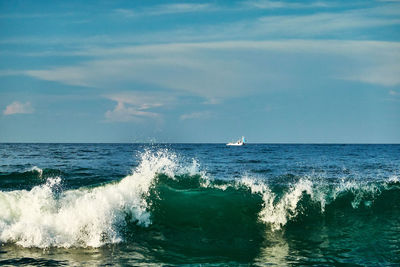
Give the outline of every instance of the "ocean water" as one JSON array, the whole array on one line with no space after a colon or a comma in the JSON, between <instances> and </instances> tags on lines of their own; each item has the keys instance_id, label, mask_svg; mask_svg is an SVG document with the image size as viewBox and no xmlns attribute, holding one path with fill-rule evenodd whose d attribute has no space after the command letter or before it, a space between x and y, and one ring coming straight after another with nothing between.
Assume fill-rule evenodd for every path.
<instances>
[{"instance_id":1,"label":"ocean water","mask_svg":"<svg viewBox=\"0 0 400 267\"><path fill-rule=\"evenodd\" d=\"M319 145L251 144L241 147L228 147L223 144L0 144L0 265L90 266L105 265L179 266L183 265L242 266L300 265L335 266L400 266L400 145Z\"/></svg>"}]
</instances>

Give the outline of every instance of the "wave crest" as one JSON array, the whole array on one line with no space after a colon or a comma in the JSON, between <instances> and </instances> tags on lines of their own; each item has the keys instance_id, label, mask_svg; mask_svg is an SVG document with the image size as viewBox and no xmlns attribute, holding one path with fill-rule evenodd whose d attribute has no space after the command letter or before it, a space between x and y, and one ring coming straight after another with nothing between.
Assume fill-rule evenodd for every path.
<instances>
[{"instance_id":1,"label":"wave crest","mask_svg":"<svg viewBox=\"0 0 400 267\"><path fill-rule=\"evenodd\" d=\"M0 242L14 242L25 247L38 247L43 248L53 246L60 247L83 246L98 247L106 243L114 243L119 242L123 239L118 230L126 224L127 218L142 226L147 226L151 223L146 200L151 185L156 173L160 172L172 174L173 170L176 166L176 156L166 151L160 151L153 153L146 151L141 156L141 162L131 175L127 176L119 182L91 189L84 189L61 191L61 177L47 178L46 184L34 187L31 191L21 190L6 192L0 192Z\"/></svg>"},{"instance_id":2,"label":"wave crest","mask_svg":"<svg viewBox=\"0 0 400 267\"><path fill-rule=\"evenodd\" d=\"M272 230L279 230L290 221L297 219L300 215L308 216L307 212L311 209L318 208L317 212L321 215L325 214L328 207L331 210L337 208L345 209L350 207L353 209L368 208L379 205L382 194L399 190L397 177L392 177L385 181L377 182L349 181L342 180L337 183L330 183L326 181L316 180L309 178L301 178L296 182L287 186L289 187L278 194L279 190L273 190L274 186L273 182L268 185L261 181L247 177L243 177L235 186L245 186L254 194L258 194L262 196L263 202L262 208L259 214L259 219L264 223L270 226ZM387 201L393 205L396 199L387 199ZM304 199L308 199L306 203L302 203Z\"/></svg>"},{"instance_id":3,"label":"wave crest","mask_svg":"<svg viewBox=\"0 0 400 267\"><path fill-rule=\"evenodd\" d=\"M387 207L387 203L392 203L392 209L400 210L399 184L398 177L392 177L383 182L341 181L331 181L309 177L296 178L291 176L290 181L259 180L246 176L239 180L214 180L207 177L206 173L199 170L199 165L195 160L190 164L180 164L177 155L166 150L151 151L147 150L140 155L140 164L127 176L120 181L92 188L83 188L63 191L61 178L57 176L48 178L45 183L34 187L30 190L0 191L0 242L11 242L26 247L98 247L108 243L115 243L123 241L147 227L140 238L155 240L180 238L187 239L189 235L194 240L207 240L204 250L212 243L227 247L232 246L232 241L239 237L238 246L246 242L261 242L267 228L276 231L284 228L291 223L308 216L315 221L333 211L341 211L369 209L379 212ZM166 246L180 243L171 241Z\"/></svg>"}]
</instances>

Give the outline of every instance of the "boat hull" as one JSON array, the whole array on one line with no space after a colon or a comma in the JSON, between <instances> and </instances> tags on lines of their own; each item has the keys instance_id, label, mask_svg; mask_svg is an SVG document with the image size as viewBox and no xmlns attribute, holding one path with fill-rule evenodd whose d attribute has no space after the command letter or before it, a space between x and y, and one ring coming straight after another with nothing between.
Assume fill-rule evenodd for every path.
<instances>
[{"instance_id":1,"label":"boat hull","mask_svg":"<svg viewBox=\"0 0 400 267\"><path fill-rule=\"evenodd\" d=\"M225 144L228 146L243 146L244 144L243 143L239 144L231 143Z\"/></svg>"},{"instance_id":2,"label":"boat hull","mask_svg":"<svg viewBox=\"0 0 400 267\"><path fill-rule=\"evenodd\" d=\"M243 135L242 138L235 142L231 142L226 144L228 146L241 146L245 145L245 139Z\"/></svg>"}]
</instances>

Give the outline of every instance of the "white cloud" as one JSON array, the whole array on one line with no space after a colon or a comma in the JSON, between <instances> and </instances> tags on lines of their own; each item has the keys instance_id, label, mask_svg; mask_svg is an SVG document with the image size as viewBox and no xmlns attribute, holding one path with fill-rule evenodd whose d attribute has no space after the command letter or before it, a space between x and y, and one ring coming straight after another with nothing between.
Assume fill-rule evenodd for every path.
<instances>
[{"instance_id":1,"label":"white cloud","mask_svg":"<svg viewBox=\"0 0 400 267\"><path fill-rule=\"evenodd\" d=\"M278 90L282 88L296 88L298 79L334 78L355 80L387 86L399 84L400 54L400 43L394 42L361 41L319 40L282 40L278 41L236 41L193 43L176 43L156 45L129 46L110 48L98 48L87 52L99 59L72 66L49 69L25 71L26 75L44 80L55 81L69 85L86 86L105 89L116 87L129 91L135 83L149 85L172 92L199 96L204 98L221 100L232 97L237 97L259 91L270 90ZM319 68L322 63L325 68Z\"/></svg>"},{"instance_id":2,"label":"white cloud","mask_svg":"<svg viewBox=\"0 0 400 267\"><path fill-rule=\"evenodd\" d=\"M134 121L138 121L146 117L149 118L156 118L160 115L159 114L152 112L146 111L137 107L133 106L126 106L129 105L125 103L121 101L116 103L117 104L113 110L110 110L105 113L105 116L108 121L117 121L121 122Z\"/></svg>"},{"instance_id":3,"label":"white cloud","mask_svg":"<svg viewBox=\"0 0 400 267\"><path fill-rule=\"evenodd\" d=\"M359 6L344 6L345 10L341 11L327 9L322 12L315 12L298 15L291 15L255 16L245 19L241 16L237 16L237 20L226 22L199 25L185 24L176 25L172 28L168 27L164 30L154 30L137 34L107 35L98 35L83 37L79 36L59 36L51 38L32 36L5 38L1 39L0 43L11 44L53 45L60 44L60 47L74 47L79 49L69 51L63 50L56 50L43 52L17 52L24 55L39 56L48 56L52 54L62 56L91 56L85 48L114 44L125 44L130 43L141 44L175 42L194 42L198 41L205 42L227 40L235 40L297 38L307 39L320 37L329 38L337 38L366 39L374 36L375 31L366 31L366 29L400 24L399 13L400 7L399 3L386 3L375 7L367 8L359 8ZM133 17L154 14L182 13L187 12L227 10L221 6L210 4L166 4L146 9L117 9L112 12L121 17ZM324 5L324 2L299 3L273 1L283 6L292 5ZM245 7L237 5L232 12L241 12ZM2 51L2 53L9 53L13 51ZM263 3L255 1L255 3Z\"/></svg>"},{"instance_id":4,"label":"white cloud","mask_svg":"<svg viewBox=\"0 0 400 267\"><path fill-rule=\"evenodd\" d=\"M186 13L200 12L207 11L216 10L216 7L210 4L182 3L175 4L168 4L158 5L150 8L138 9L132 10L134 9L123 9L119 8L114 10L114 14L128 18L143 16L154 16L171 14Z\"/></svg>"},{"instance_id":5,"label":"white cloud","mask_svg":"<svg viewBox=\"0 0 400 267\"><path fill-rule=\"evenodd\" d=\"M181 120L198 119L206 119L211 117L212 115L213 114L209 111L203 111L199 112L195 112L186 114L182 114L180 117Z\"/></svg>"},{"instance_id":6,"label":"white cloud","mask_svg":"<svg viewBox=\"0 0 400 267\"><path fill-rule=\"evenodd\" d=\"M252 1L248 1L244 2L245 5L250 7L262 9L272 9L285 8L289 9L300 8L309 8L324 7L328 7L332 6L329 3L317 1L317 2L306 3L298 2L289 2L279 1L259 0L250 0Z\"/></svg>"},{"instance_id":7,"label":"white cloud","mask_svg":"<svg viewBox=\"0 0 400 267\"><path fill-rule=\"evenodd\" d=\"M206 101L205 101L201 104L210 105L216 105L221 103L222 102L221 99L215 98L207 98Z\"/></svg>"},{"instance_id":8,"label":"white cloud","mask_svg":"<svg viewBox=\"0 0 400 267\"><path fill-rule=\"evenodd\" d=\"M30 102L22 103L18 101L14 101L14 102L7 106L5 110L3 112L4 115L21 114L29 114L34 112L34 110Z\"/></svg>"},{"instance_id":9,"label":"white cloud","mask_svg":"<svg viewBox=\"0 0 400 267\"><path fill-rule=\"evenodd\" d=\"M400 19L397 17L386 17L378 16L372 12L376 11L376 9L360 10L337 13L321 13L302 15L291 15L269 16L262 17L256 22L252 23L252 30L253 34L258 34L272 36L294 36L305 37L327 35L339 33L342 35L344 31L354 31L356 29L370 28L375 27L400 24ZM250 27L251 24L245 24L240 27Z\"/></svg>"},{"instance_id":10,"label":"white cloud","mask_svg":"<svg viewBox=\"0 0 400 267\"><path fill-rule=\"evenodd\" d=\"M115 9L114 11L116 15L120 16L129 17L133 17L138 14L137 13L130 9L124 9L118 8L120 9Z\"/></svg>"},{"instance_id":11,"label":"white cloud","mask_svg":"<svg viewBox=\"0 0 400 267\"><path fill-rule=\"evenodd\" d=\"M182 3L178 3L176 4L167 4L158 6L152 9L149 13L153 15L171 14L176 13L187 13L191 12L208 11L214 8L211 4L202 4Z\"/></svg>"},{"instance_id":12,"label":"white cloud","mask_svg":"<svg viewBox=\"0 0 400 267\"><path fill-rule=\"evenodd\" d=\"M44 80L61 82L61 83L74 85L81 86L92 86L88 81L88 77L85 76L85 72L80 72L81 67L72 66L72 67L57 68L46 70L29 70L25 72L26 75Z\"/></svg>"},{"instance_id":13,"label":"white cloud","mask_svg":"<svg viewBox=\"0 0 400 267\"><path fill-rule=\"evenodd\" d=\"M375 66L371 66L365 69L363 69L356 73L343 78L350 80L363 82L365 83L378 84L386 86L395 86L400 85L400 63L394 64L388 64ZM395 57L395 59L400 60L400 57Z\"/></svg>"},{"instance_id":14,"label":"white cloud","mask_svg":"<svg viewBox=\"0 0 400 267\"><path fill-rule=\"evenodd\" d=\"M398 11L400 7L398 4L389 4L378 7L370 8L359 8L342 11L332 11L328 9L324 12L315 12L311 13L290 15L286 14L280 15L271 15L216 25L201 29L196 29L197 36L213 38L218 39L227 38L231 39L268 38L309 38L338 36L340 38L366 38L366 33L365 28L371 28L394 25L400 25L399 13ZM295 5L294 4L282 3L282 6Z\"/></svg>"},{"instance_id":15,"label":"white cloud","mask_svg":"<svg viewBox=\"0 0 400 267\"><path fill-rule=\"evenodd\" d=\"M105 117L108 122L126 122L133 121L137 122L142 121L145 119L160 119L162 115L152 109L160 107L173 102L173 97L164 96L158 93L142 93L138 92L136 93L123 93L106 96L107 98L116 102L116 105L113 110L109 110L105 113Z\"/></svg>"}]
</instances>

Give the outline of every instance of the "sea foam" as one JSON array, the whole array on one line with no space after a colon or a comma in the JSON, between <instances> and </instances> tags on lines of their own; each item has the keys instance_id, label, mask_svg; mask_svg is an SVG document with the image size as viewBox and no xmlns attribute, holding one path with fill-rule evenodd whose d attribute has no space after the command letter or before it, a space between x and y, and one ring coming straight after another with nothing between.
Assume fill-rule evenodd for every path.
<instances>
[{"instance_id":1,"label":"sea foam","mask_svg":"<svg viewBox=\"0 0 400 267\"><path fill-rule=\"evenodd\" d=\"M28 171L33 172L37 172L39 174L39 178L42 178L43 176L43 169L40 168L36 166L34 166Z\"/></svg>"},{"instance_id":2,"label":"sea foam","mask_svg":"<svg viewBox=\"0 0 400 267\"><path fill-rule=\"evenodd\" d=\"M141 156L141 162L131 175L127 176L119 182L91 189L68 190L64 192L60 191L61 179L57 177L47 179L46 184L34 187L31 191L21 190L6 192L0 192L0 242L12 242L25 247L37 247L44 248L52 246L61 247L83 246L98 247L106 243L114 243L119 242L123 239L117 229L125 225L128 217L138 225L147 226L151 223L145 199L156 173L161 172L173 176L173 170L176 166L175 156L165 151L152 152L146 151Z\"/></svg>"},{"instance_id":3,"label":"sea foam","mask_svg":"<svg viewBox=\"0 0 400 267\"><path fill-rule=\"evenodd\" d=\"M180 164L177 155L166 150L152 151L147 150L140 155L140 164L133 170L132 174L117 182L93 188L83 188L63 191L61 177L48 178L44 184L36 186L29 191L21 190L6 192L0 191L0 243L12 242L25 247L37 247L41 248L54 247L98 247L108 243L117 243L125 240L121 230L129 223L134 223L140 226L146 227L152 224L152 209L161 207L151 205L152 189L157 188L156 184L166 182L158 179L160 173L171 183L164 184L175 196L185 200L190 207L186 215L193 218L175 218L178 222L182 219L185 225L198 225L199 215L209 210L208 196L214 201L218 201L222 209L221 213L216 213L219 217L225 209L231 219L242 215L241 210L232 210L231 206L224 206L226 198L238 196L231 192L243 194L237 201L244 202L236 207L246 207L255 203L252 197L256 194L263 203L256 209L258 222L270 227L271 231L279 231L292 220L301 215L304 210L298 208L305 196L320 209L320 214L325 214L326 207L343 197L350 208L357 209L364 203L366 207L385 190L391 190L390 184L398 189L398 177L391 177L382 185L373 183L343 179L337 182L330 182L325 179L309 177L303 177L294 182L284 184L282 190L276 190L273 181L263 180L245 175L240 180L213 180L202 170L196 160L189 164ZM192 201L186 191L201 193L203 202L193 202L193 209L190 205ZM199 179L199 183L190 184L187 188L181 179L187 179L186 174L193 179ZM180 205L166 195L161 201L169 201L172 206L179 209ZM158 214L164 214L169 211L161 210ZM180 185L175 188L170 187L174 183Z\"/></svg>"},{"instance_id":4,"label":"sea foam","mask_svg":"<svg viewBox=\"0 0 400 267\"><path fill-rule=\"evenodd\" d=\"M380 195L384 189L388 189L387 184L397 180L390 178L381 185L363 181L347 181L343 179L338 183L334 183L330 184L319 179L313 179L310 177L301 178L297 182L290 184L286 190L282 195L278 195L271 190L270 186L263 181L245 176L236 183L236 187L241 185L246 186L250 190L252 194L258 194L262 196L263 202L263 206L259 213L259 220L269 226L273 231L282 229L289 221L299 216L302 211L299 208L299 203L305 195L308 195L311 201L319 206L321 215L325 212L326 206L331 204L344 195L351 194L350 205L353 209L358 209L363 202L365 207L369 207L372 201Z\"/></svg>"}]
</instances>

